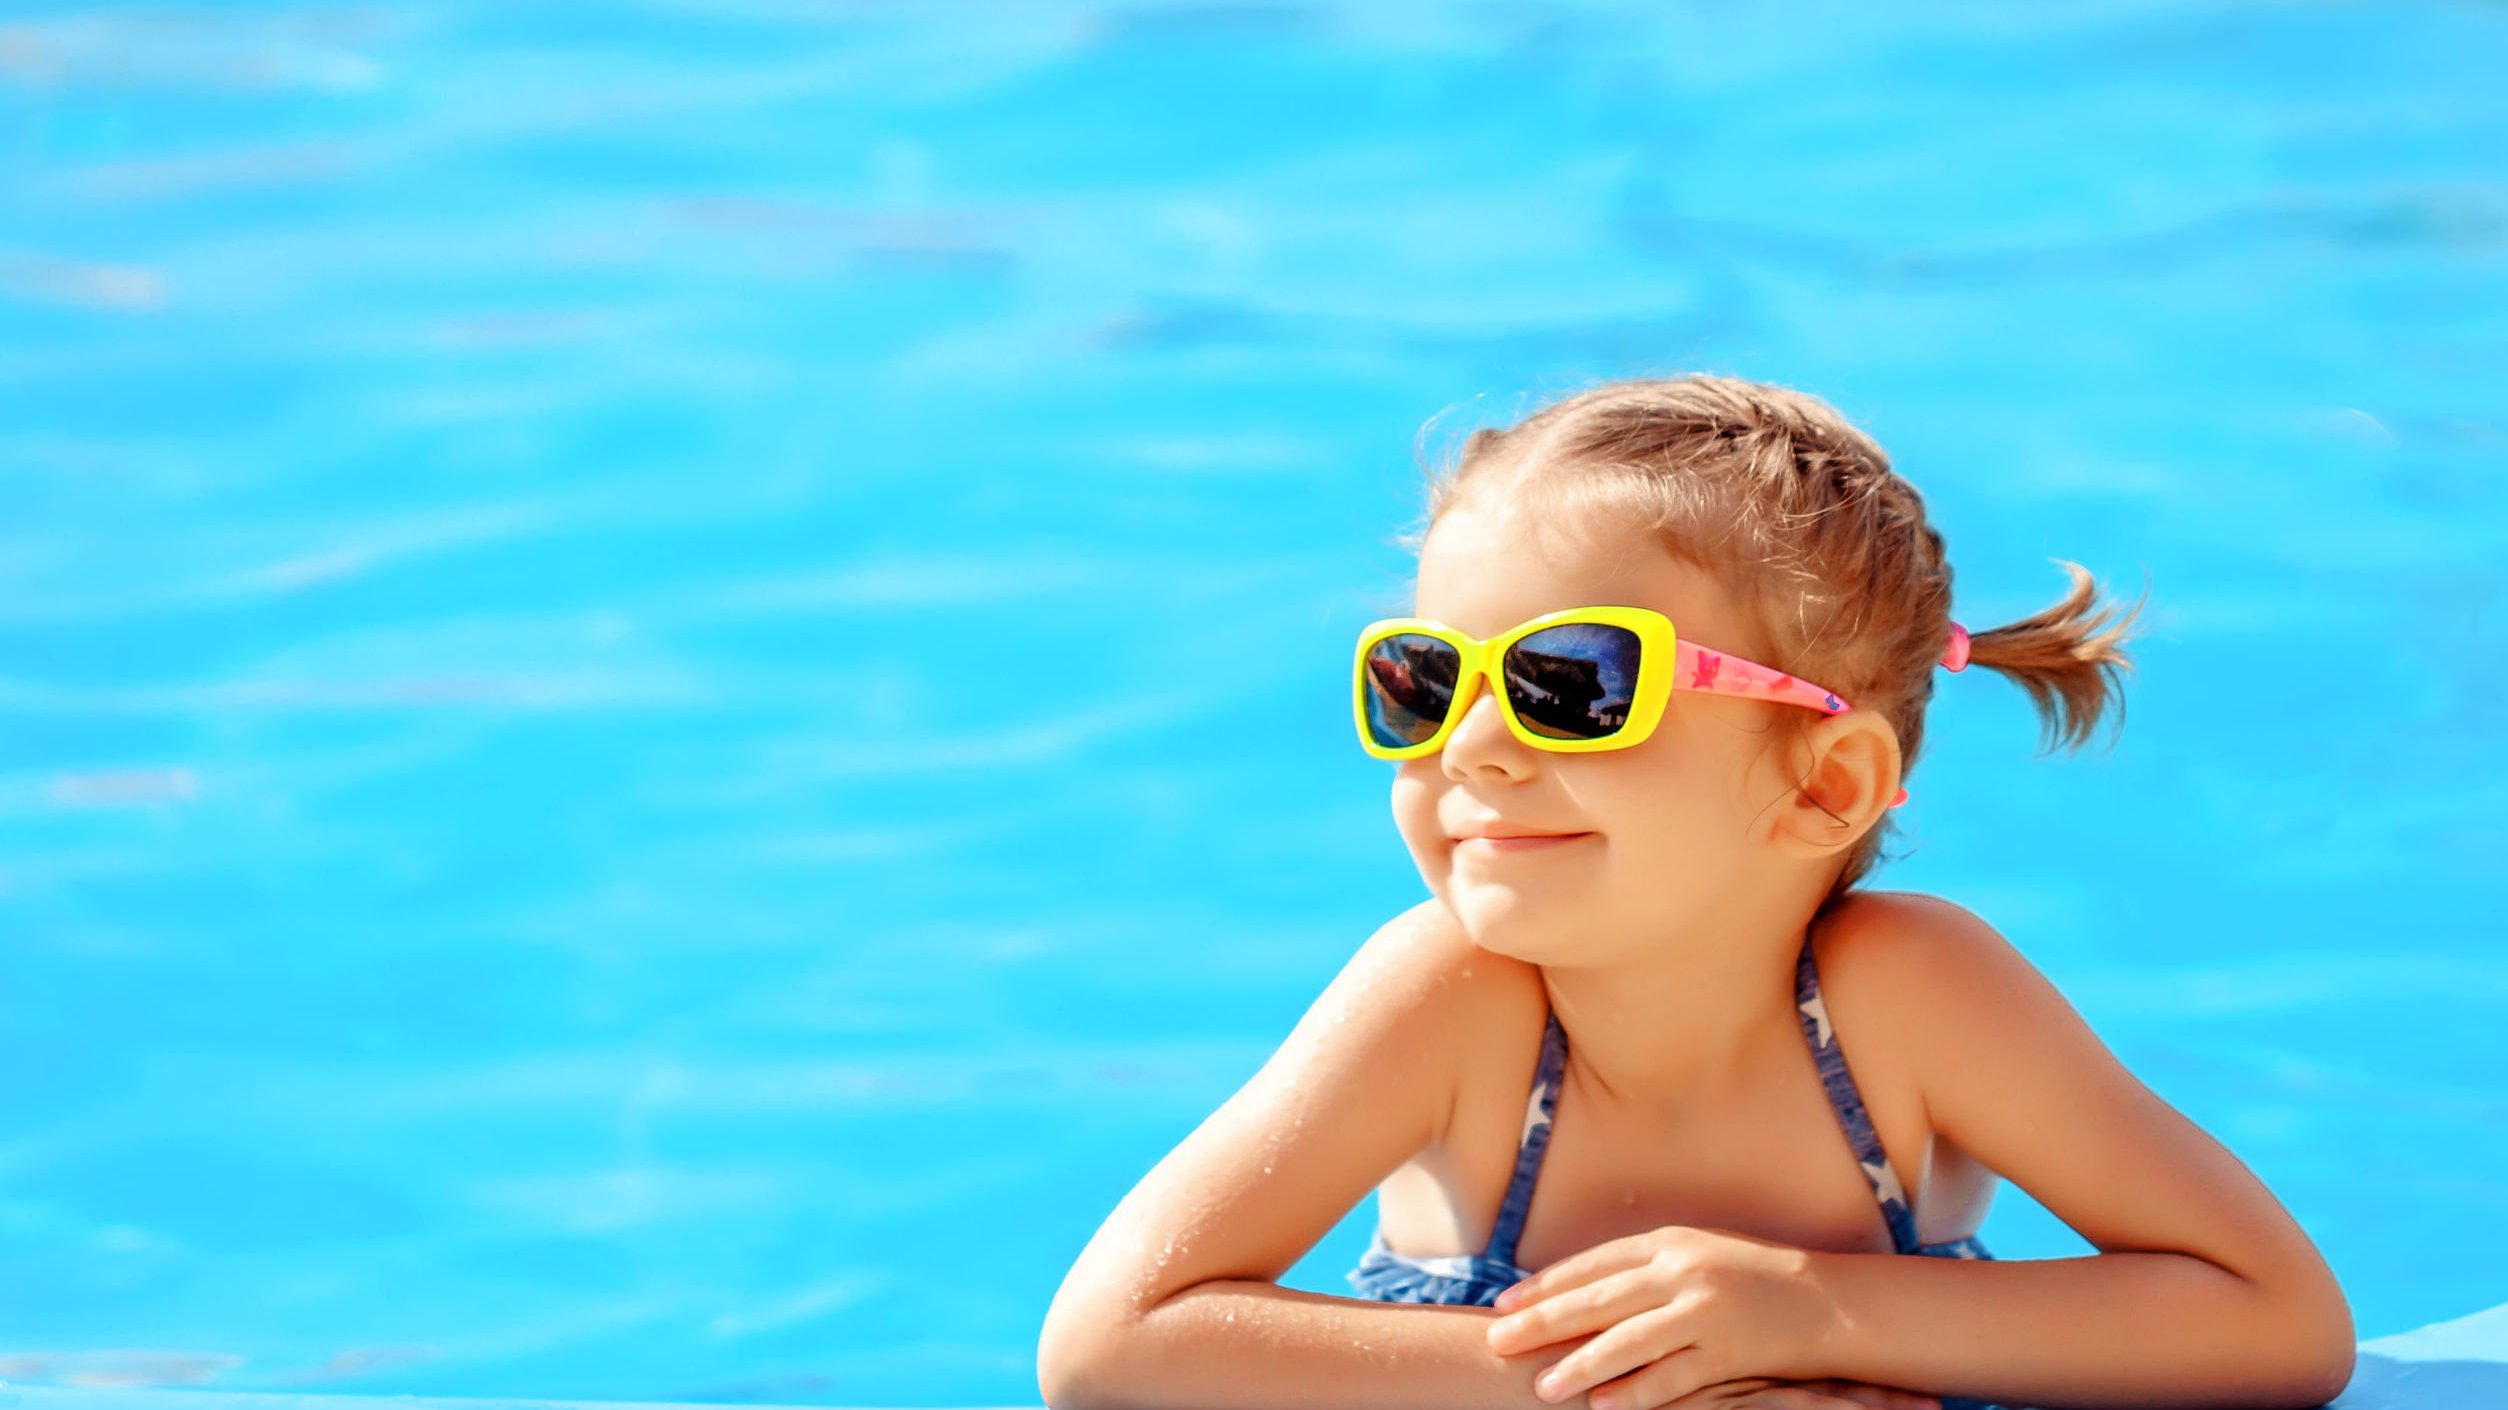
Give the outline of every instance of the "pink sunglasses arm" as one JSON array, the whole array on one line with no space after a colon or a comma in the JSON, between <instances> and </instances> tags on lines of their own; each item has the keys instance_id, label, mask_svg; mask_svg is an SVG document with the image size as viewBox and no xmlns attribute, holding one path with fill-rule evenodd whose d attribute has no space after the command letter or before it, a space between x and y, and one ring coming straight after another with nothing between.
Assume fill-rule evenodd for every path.
<instances>
[{"instance_id":1,"label":"pink sunglasses arm","mask_svg":"<svg viewBox=\"0 0 2508 1410\"><path fill-rule=\"evenodd\" d=\"M1847 711L1848 704L1823 688L1785 673L1739 657L1703 647L1684 639L1675 641L1675 687L1809 707L1831 715Z\"/></svg>"},{"instance_id":2,"label":"pink sunglasses arm","mask_svg":"<svg viewBox=\"0 0 2508 1410\"><path fill-rule=\"evenodd\" d=\"M1685 640L1675 640L1675 687L1766 700L1814 708L1827 715L1845 712L1850 706L1831 692L1789 674ZM1890 806L1897 807L1908 801L1908 791L1901 786Z\"/></svg>"}]
</instances>

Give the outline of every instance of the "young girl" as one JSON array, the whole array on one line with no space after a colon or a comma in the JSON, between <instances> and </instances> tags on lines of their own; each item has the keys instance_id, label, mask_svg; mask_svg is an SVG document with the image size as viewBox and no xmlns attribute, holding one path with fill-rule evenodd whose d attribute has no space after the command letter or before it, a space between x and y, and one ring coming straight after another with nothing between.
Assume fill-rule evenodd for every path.
<instances>
[{"instance_id":1,"label":"young girl","mask_svg":"<svg viewBox=\"0 0 2508 1410\"><path fill-rule=\"evenodd\" d=\"M1040 1337L1039 1384L1054 1409L1536 1407L1581 1397L1594 1410L2050 1405L2313 1407L2341 1392L2354 1361L2347 1301L2312 1243L2240 1161L2130 1075L2054 988L1989 924L1944 899L1862 888L1902 801L1938 670L1995 669L2032 694L2054 739L2078 747L2112 702L2127 621L2108 629L2083 569L2066 599L2020 622L1972 635L1950 619L1952 572L1920 498L1876 445L1815 398L1742 380L1696 377L1598 386L1470 439L1431 492L1413 612L1363 629L1351 684L1361 747L1394 762L1394 820L1432 896L1371 936L1263 1068L1126 1195L1065 1277ZM2014 1180L2101 1251L2091 1257L1995 1262L1976 1236L1998 1178ZM1373 1187L1381 1222L1344 1299L1278 1287L1277 1280Z\"/></svg>"}]
</instances>

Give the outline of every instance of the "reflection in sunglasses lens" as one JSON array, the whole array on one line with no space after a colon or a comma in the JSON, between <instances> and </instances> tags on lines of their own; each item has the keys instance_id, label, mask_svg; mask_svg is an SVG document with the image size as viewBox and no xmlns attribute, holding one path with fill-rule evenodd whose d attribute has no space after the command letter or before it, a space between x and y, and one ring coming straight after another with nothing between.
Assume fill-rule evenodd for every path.
<instances>
[{"instance_id":1,"label":"reflection in sunglasses lens","mask_svg":"<svg viewBox=\"0 0 2508 1410\"><path fill-rule=\"evenodd\" d=\"M1362 688L1369 734L1381 747L1398 748L1418 744L1433 736L1444 721L1454 697L1461 659L1453 646L1434 637L1401 632L1372 644L1362 661Z\"/></svg>"},{"instance_id":2,"label":"reflection in sunglasses lens","mask_svg":"<svg viewBox=\"0 0 2508 1410\"><path fill-rule=\"evenodd\" d=\"M1591 740L1607 737L1624 727L1636 688L1641 640L1629 629L1608 624L1570 623L1533 633L1508 650L1503 665L1509 699L1522 723L1535 734L1558 739Z\"/></svg>"}]
</instances>

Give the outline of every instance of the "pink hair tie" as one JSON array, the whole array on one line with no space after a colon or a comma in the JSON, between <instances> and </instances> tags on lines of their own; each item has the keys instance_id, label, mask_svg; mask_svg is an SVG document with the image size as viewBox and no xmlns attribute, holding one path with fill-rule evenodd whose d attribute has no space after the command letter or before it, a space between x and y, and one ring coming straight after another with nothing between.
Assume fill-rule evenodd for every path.
<instances>
[{"instance_id":1,"label":"pink hair tie","mask_svg":"<svg viewBox=\"0 0 2508 1410\"><path fill-rule=\"evenodd\" d=\"M1951 639L1939 664L1954 672L1962 670L1970 663L1971 645L1969 633L1964 627L1954 622L1951 626Z\"/></svg>"},{"instance_id":2,"label":"pink hair tie","mask_svg":"<svg viewBox=\"0 0 2508 1410\"><path fill-rule=\"evenodd\" d=\"M1962 670L1969 664L1971 643L1968 631L1955 621L1951 626L1950 641L1940 661L1941 665L1954 672ZM1906 804L1910 796L1908 790L1902 786L1889 806L1894 808Z\"/></svg>"}]
</instances>

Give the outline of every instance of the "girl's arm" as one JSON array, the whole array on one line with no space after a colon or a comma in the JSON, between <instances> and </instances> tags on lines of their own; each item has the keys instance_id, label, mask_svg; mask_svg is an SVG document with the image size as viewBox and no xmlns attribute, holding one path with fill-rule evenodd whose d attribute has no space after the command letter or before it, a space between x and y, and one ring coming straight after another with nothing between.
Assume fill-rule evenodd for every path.
<instances>
[{"instance_id":1,"label":"girl's arm","mask_svg":"<svg viewBox=\"0 0 2508 1410\"><path fill-rule=\"evenodd\" d=\"M1078 1257L1049 1308L1039 1345L1039 1387L1052 1410L1275 1410L1290 1404L1317 1410L1541 1410L1531 1378L1560 1356L1502 1358L1487 1348L1488 1308L1394 1305L1279 1288L1276 1281L1400 1164L1444 1137L1462 1055L1473 1040L1475 981L1463 972L1479 957L1484 985L1497 970L1432 898L1379 928L1326 989L1264 1066L1127 1193Z\"/></svg>"},{"instance_id":2,"label":"girl's arm","mask_svg":"<svg viewBox=\"0 0 2508 1410\"><path fill-rule=\"evenodd\" d=\"M1486 1329L1495 1314L1483 1307L1383 1303L1283 1288L1268 1280L1216 1279L1176 1292L1125 1331L1122 1345L1102 1349L1097 1359L1053 1368L1040 1356L1040 1385L1049 1410L1414 1410L1550 1410L1531 1389L1538 1372L1593 1338L1560 1343L1537 1358L1500 1358L1486 1346Z\"/></svg>"},{"instance_id":3,"label":"girl's arm","mask_svg":"<svg viewBox=\"0 0 2508 1410\"><path fill-rule=\"evenodd\" d=\"M1839 987L1871 996L1855 1021L1884 1024L1918 1064L1932 1129L2021 1187L2102 1252L2085 1258L1999 1262L1890 1255L1815 1253L1813 1273L1837 1308L1828 1375L2027 1405L2313 1407L2338 1395L2352 1375L2356 1335L2349 1307L2326 1262L2285 1210L2233 1154L2133 1078L2044 977L1982 919L1940 898L1890 892L1859 939L1834 945L1838 965L1858 971Z\"/></svg>"}]
</instances>

